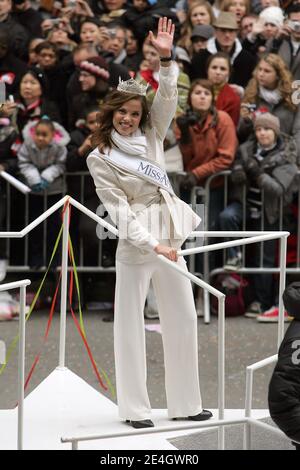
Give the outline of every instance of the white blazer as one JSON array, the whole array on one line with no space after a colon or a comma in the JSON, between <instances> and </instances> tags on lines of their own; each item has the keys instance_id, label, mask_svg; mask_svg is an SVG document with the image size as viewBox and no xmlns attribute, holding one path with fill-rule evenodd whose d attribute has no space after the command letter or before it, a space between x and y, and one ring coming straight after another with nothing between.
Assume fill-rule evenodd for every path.
<instances>
[{"instance_id":1,"label":"white blazer","mask_svg":"<svg viewBox=\"0 0 300 470\"><path fill-rule=\"evenodd\" d=\"M189 235L199 224L201 220L191 208L176 196L171 195L166 191L143 179L117 167L101 158L101 154L98 149L94 149L87 158L87 164L94 181L97 194L119 230L119 242L116 257L119 261L132 264L139 264L153 259L156 255L154 248L159 243L168 243L173 247L178 249ZM147 143L147 159L155 161L165 168L163 142L167 131L175 114L177 105L177 68L173 64L169 67L160 67L160 75L159 86L150 111L150 124L145 131ZM158 217L159 211L162 215Z\"/></svg>"}]
</instances>

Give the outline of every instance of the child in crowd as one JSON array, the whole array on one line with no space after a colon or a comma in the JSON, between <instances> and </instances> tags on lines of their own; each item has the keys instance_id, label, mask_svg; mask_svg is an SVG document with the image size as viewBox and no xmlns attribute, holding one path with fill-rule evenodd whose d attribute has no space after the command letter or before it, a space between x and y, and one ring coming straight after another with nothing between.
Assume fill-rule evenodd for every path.
<instances>
[{"instance_id":1,"label":"child in crowd","mask_svg":"<svg viewBox=\"0 0 300 470\"><path fill-rule=\"evenodd\" d=\"M278 352L278 361L274 370L269 386L269 391L268 398L270 414L273 420L277 425L293 442L297 450L300 450L300 282L294 282L285 289L283 296L284 305L288 314L294 318L286 332Z\"/></svg>"},{"instance_id":2,"label":"child in crowd","mask_svg":"<svg viewBox=\"0 0 300 470\"><path fill-rule=\"evenodd\" d=\"M47 208L51 206L61 198L64 191L64 187L62 175L65 171L65 164L67 153L65 146L69 139L68 135L62 127L55 124L47 117L43 117L36 123L31 123L23 129L24 142L18 153L18 160L20 172L26 183L31 189L29 216L31 221L36 219L41 213L45 211L45 201L42 196L47 192ZM32 231L29 243L29 265L33 268L40 268L43 264L43 249L45 246L42 226L40 225ZM59 213L56 212L47 219L47 226L48 244L51 253L59 223Z\"/></svg>"},{"instance_id":3,"label":"child in crowd","mask_svg":"<svg viewBox=\"0 0 300 470\"><path fill-rule=\"evenodd\" d=\"M297 155L296 143L292 137L280 132L280 123L277 117L269 113L261 113L256 116L254 124L255 133L252 139L248 140L240 146L232 170L231 178L233 185L229 196L231 201L220 215L220 227L222 231L241 230L243 218L243 208L242 204L243 192L241 185L246 185L246 209L247 229L252 230L258 230L275 231L279 229L278 223L280 214L280 204L281 198L285 207L292 201L293 185L297 171L296 161ZM274 321L273 279L272 274L268 273L254 275L253 281L255 300L247 309L246 316L255 317L260 321ZM264 242L263 261L263 267L271 268L275 266L276 254L276 240ZM235 247L227 249L229 257L224 268L233 271L239 269L242 265L242 256L239 249ZM254 247L255 251L253 261L255 266L260 266L260 247L257 243ZM278 308L277 315L275 321L278 317Z\"/></svg>"}]
</instances>

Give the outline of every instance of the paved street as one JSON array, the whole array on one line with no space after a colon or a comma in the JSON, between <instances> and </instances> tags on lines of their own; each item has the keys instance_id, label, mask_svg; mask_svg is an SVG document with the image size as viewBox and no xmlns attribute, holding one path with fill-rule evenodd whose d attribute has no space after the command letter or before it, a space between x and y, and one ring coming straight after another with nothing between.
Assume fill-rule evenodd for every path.
<instances>
[{"instance_id":1,"label":"paved street","mask_svg":"<svg viewBox=\"0 0 300 470\"><path fill-rule=\"evenodd\" d=\"M276 344L277 324L259 324L255 320L242 317L226 318L226 408L243 408L244 404L245 380L245 366L276 353ZM42 339L45 331L48 315L48 311L38 311L33 313L26 327L26 371L28 371L37 353L42 349L42 355L26 393L32 390L58 365L59 325L59 313L55 314L47 343L42 347ZM200 371L201 387L203 399L203 403L206 408L217 408L217 322L216 317L212 317L211 325L204 325L202 319L198 319ZM100 368L104 369L114 386L113 331L113 323L102 320L110 314L103 312L84 312L84 319L88 340L96 361ZM166 403L164 389L164 376L162 342L160 333L147 331L148 375L148 385L150 398L153 408L166 408ZM68 312L67 323L66 366L99 390L98 383L91 366L85 349L71 316ZM14 352L5 371L0 377L0 409L10 408L15 405L17 397L16 393L17 375L17 351ZM258 408L267 408L267 389L272 367L268 367L256 373L254 385L254 406ZM0 338L8 344L18 332L18 322L0 322ZM156 325L156 320L146 320L147 324ZM103 392L106 396L110 396L107 392Z\"/></svg>"}]
</instances>

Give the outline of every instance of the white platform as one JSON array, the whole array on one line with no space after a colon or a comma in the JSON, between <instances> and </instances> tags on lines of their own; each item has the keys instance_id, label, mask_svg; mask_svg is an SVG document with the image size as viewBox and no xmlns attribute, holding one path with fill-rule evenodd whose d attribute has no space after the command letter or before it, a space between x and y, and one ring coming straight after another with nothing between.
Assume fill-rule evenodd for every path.
<instances>
[{"instance_id":1,"label":"white platform","mask_svg":"<svg viewBox=\"0 0 300 470\"><path fill-rule=\"evenodd\" d=\"M61 437L70 437L128 431L129 427L119 419L116 405L67 368L57 368L31 393L25 398L24 407L24 449L41 449L50 450L54 449L67 450L71 449L71 444L64 444L60 442ZM198 430L188 430L186 431L176 431L160 434L109 439L79 443L79 449L90 449L151 450L176 449L166 439L200 431ZM0 410L0 450L17 449L17 409L11 410ZM156 427L170 426L166 410L153 409L152 418ZM236 410L226 410L225 418L238 418L244 416L244 410L234 409ZM268 410L253 410L253 417L260 419L268 416ZM217 418L217 410L212 410L216 420Z\"/></svg>"}]
</instances>

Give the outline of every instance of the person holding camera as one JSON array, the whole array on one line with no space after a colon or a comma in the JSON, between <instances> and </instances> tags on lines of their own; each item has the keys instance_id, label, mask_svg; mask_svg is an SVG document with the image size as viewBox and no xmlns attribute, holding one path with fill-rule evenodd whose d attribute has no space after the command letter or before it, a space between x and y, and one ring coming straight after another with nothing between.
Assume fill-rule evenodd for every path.
<instances>
[{"instance_id":1,"label":"person holding camera","mask_svg":"<svg viewBox=\"0 0 300 470\"><path fill-rule=\"evenodd\" d=\"M250 230L257 230L274 231L279 229L280 206L282 197L282 205L286 208L292 199L295 178L297 173L296 159L297 157L295 140L290 136L282 133L280 129L280 121L277 117L267 112L255 113L254 128L255 132L254 136L240 146L232 169L230 190L229 198L230 202L220 215L220 229L224 231L241 230L244 216L246 227ZM274 284L272 274L268 273L256 274L253 278L253 288L255 300L247 307L246 316L255 317L260 321L271 321L268 309L274 309L274 297L273 292ZM276 241L272 240L264 244L262 264L265 268L274 268L276 260ZM228 249L228 258L224 267L227 271L237 271L242 265L242 256L239 248L233 247ZM260 245L256 244L253 250L253 266L260 266ZM246 184L246 204L245 215L243 208L243 188Z\"/></svg>"},{"instance_id":2,"label":"person holding camera","mask_svg":"<svg viewBox=\"0 0 300 470\"><path fill-rule=\"evenodd\" d=\"M245 36L243 43L243 48L250 52L254 57L259 57L267 51L267 46L273 39L278 37L282 34L284 22L284 15L282 9L277 6L270 6L262 10L262 11L254 22L250 32Z\"/></svg>"},{"instance_id":3,"label":"person holding camera","mask_svg":"<svg viewBox=\"0 0 300 470\"><path fill-rule=\"evenodd\" d=\"M31 39L35 37L41 37L42 33L41 26L43 19L41 12L36 10L31 6L32 2L29 0L13 0L13 5L12 16L16 21L18 23L24 27L29 34Z\"/></svg>"},{"instance_id":4,"label":"person holding camera","mask_svg":"<svg viewBox=\"0 0 300 470\"><path fill-rule=\"evenodd\" d=\"M107 27L108 40L105 45L104 49L114 55L112 61L116 64L120 64L124 65L127 56L126 49L127 38L126 37L126 29L122 26L116 24L112 24Z\"/></svg>"},{"instance_id":5,"label":"person holding camera","mask_svg":"<svg viewBox=\"0 0 300 470\"><path fill-rule=\"evenodd\" d=\"M209 80L199 79L191 84L188 97L188 104L189 108L186 113L178 117L176 121L178 127L177 136L183 159L184 170L188 173L182 178L180 186L185 191L189 191L195 186L203 186L208 178L212 175L230 167L233 161L237 147L237 140L235 128L233 121L226 112L217 110L214 103L214 96L213 85ZM223 194L222 179L220 180L215 180L211 191L210 210L209 209L210 219L209 228L213 229L216 225L219 213L222 209L223 205Z\"/></svg>"},{"instance_id":6,"label":"person holding camera","mask_svg":"<svg viewBox=\"0 0 300 470\"><path fill-rule=\"evenodd\" d=\"M295 138L297 147L298 165L300 165L300 108L293 101L293 86L291 74L282 58L278 54L268 53L261 58L246 89L241 106L241 117L238 129L238 135L240 143L244 142L250 137L253 132L253 122L255 117L254 110L261 111L268 111L278 117L280 122L281 131ZM250 110L250 105L256 107Z\"/></svg>"},{"instance_id":7,"label":"person holding camera","mask_svg":"<svg viewBox=\"0 0 300 470\"><path fill-rule=\"evenodd\" d=\"M179 131L177 135L183 159L183 163L186 174L180 181L181 197L189 203L191 191L194 186L204 186L209 177L230 167L233 161L237 147L237 140L235 126L231 118L226 112L217 110L214 103L214 94L213 85L210 81L203 79L197 79L191 86L188 97L189 108L186 114L178 117L176 121ZM205 221L207 230L217 230L219 215L224 206L224 178L214 178L210 186L209 219ZM203 255L197 255L196 260L196 270L203 273ZM217 266L217 256L212 255L209 259L211 269ZM201 198L196 202L205 204L206 201ZM200 310L200 305L197 300L197 306Z\"/></svg>"},{"instance_id":8,"label":"person holding camera","mask_svg":"<svg viewBox=\"0 0 300 470\"><path fill-rule=\"evenodd\" d=\"M300 4L292 4L287 10L288 19L282 28L280 36L274 39L267 44L267 51L278 54L284 61L287 67L290 71L294 80L300 80Z\"/></svg>"}]
</instances>

